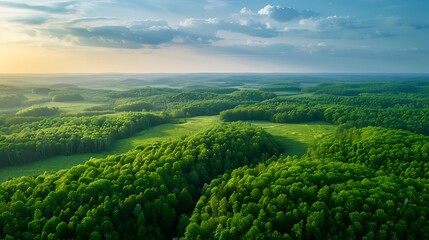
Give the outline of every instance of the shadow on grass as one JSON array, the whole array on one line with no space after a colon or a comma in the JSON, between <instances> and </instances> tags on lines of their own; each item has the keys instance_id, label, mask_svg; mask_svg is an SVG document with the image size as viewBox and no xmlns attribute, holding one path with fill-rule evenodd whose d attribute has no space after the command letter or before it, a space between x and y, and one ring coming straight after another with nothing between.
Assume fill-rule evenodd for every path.
<instances>
[{"instance_id":1,"label":"shadow on grass","mask_svg":"<svg viewBox=\"0 0 429 240\"><path fill-rule=\"evenodd\" d=\"M297 141L284 136L274 136L275 139L282 143L282 145L284 149L283 153L287 155L296 155L301 156L307 152L307 150L308 144Z\"/></svg>"}]
</instances>

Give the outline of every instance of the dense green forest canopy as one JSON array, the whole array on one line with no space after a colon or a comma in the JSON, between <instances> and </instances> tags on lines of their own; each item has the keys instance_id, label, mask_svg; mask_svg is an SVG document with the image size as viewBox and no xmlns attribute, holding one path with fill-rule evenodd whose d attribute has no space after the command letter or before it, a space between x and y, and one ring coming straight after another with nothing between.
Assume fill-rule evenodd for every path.
<instances>
[{"instance_id":1,"label":"dense green forest canopy","mask_svg":"<svg viewBox=\"0 0 429 240\"><path fill-rule=\"evenodd\" d=\"M179 138L142 145L131 151L98 159L92 158L84 164L60 171L12 179L0 184L0 239L340 239L427 239L429 231L429 83L428 76L360 76L328 75L312 76L290 75L200 75L177 75L175 79L164 76L150 76L104 81L105 86L82 75L82 81L41 82L34 86L9 83L0 84L0 167L18 166L53 156L103 152L115 147L115 140L128 137L159 124L185 122L187 117L215 115L225 123ZM283 148L293 147L253 125L242 121L261 120L285 124L321 122L337 125L336 130L314 142L303 156L285 156Z\"/></svg>"},{"instance_id":2,"label":"dense green forest canopy","mask_svg":"<svg viewBox=\"0 0 429 240\"><path fill-rule=\"evenodd\" d=\"M84 165L60 172L36 177L27 177L3 183L0 188L0 225L2 238L13 236L17 238L92 238L97 237L121 239L149 237L155 239L169 238L182 231L185 226L177 227L187 221L186 214L190 212L199 196L203 185L209 183L212 179L228 170L249 164L255 164L280 151L278 143L269 135L261 129L244 124L229 124L215 127L204 131L196 135L172 142L165 142L144 146L127 154L101 159L90 160Z\"/></svg>"}]
</instances>

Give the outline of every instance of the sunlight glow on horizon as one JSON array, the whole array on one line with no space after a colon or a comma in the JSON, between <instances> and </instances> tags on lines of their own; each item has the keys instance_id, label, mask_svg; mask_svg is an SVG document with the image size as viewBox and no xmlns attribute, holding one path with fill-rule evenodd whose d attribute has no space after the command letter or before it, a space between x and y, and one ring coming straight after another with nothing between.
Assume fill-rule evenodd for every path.
<instances>
[{"instance_id":1,"label":"sunlight glow on horizon","mask_svg":"<svg viewBox=\"0 0 429 240\"><path fill-rule=\"evenodd\" d=\"M427 65L429 61L429 24L424 10L429 4L415 0L402 4L385 0L367 2L368 6L364 7L356 0L351 0L346 3L336 0L329 3L306 0L285 3L279 0L264 2L253 0L238 2L230 0L190 1L188 8L172 0L127 2L95 0L90 3L80 0L66 2L62 0L37 1L33 0L0 1L0 73L164 73L219 72L407 72L422 73L429 72Z\"/></svg>"},{"instance_id":2,"label":"sunlight glow on horizon","mask_svg":"<svg viewBox=\"0 0 429 240\"><path fill-rule=\"evenodd\" d=\"M169 51L169 49L164 49L161 54L159 49L156 54L148 52L145 50L117 50L113 53L108 49L101 48L96 50L90 48L91 51L85 47L71 48L46 48L34 46L25 46L17 44L17 45L0 46L0 73L6 74L45 73L156 73L177 73L200 72L259 72L254 70L261 66L265 63L246 63L246 60L233 59L228 56L207 56L195 55L188 49ZM288 72L299 72L306 70L296 67L288 69ZM279 72L284 71L284 67L276 69L269 65L270 71Z\"/></svg>"}]
</instances>

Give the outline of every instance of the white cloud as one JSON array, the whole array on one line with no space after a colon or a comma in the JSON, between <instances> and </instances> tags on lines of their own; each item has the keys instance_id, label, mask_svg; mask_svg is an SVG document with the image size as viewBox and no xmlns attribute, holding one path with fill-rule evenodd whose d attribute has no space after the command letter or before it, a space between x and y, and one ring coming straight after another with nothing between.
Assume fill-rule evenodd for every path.
<instances>
[{"instance_id":1,"label":"white cloud","mask_svg":"<svg viewBox=\"0 0 429 240\"><path fill-rule=\"evenodd\" d=\"M245 7L244 7L240 10L240 14L245 15L254 15L253 11L252 11L249 9Z\"/></svg>"},{"instance_id":2,"label":"white cloud","mask_svg":"<svg viewBox=\"0 0 429 240\"><path fill-rule=\"evenodd\" d=\"M186 19L182 21L180 21L179 26L184 27L186 28L191 27L195 25L196 19L192 18L187 18L189 19Z\"/></svg>"},{"instance_id":3,"label":"white cloud","mask_svg":"<svg viewBox=\"0 0 429 240\"><path fill-rule=\"evenodd\" d=\"M321 47L327 47L327 44L324 42L320 42L316 44L316 46Z\"/></svg>"},{"instance_id":4,"label":"white cloud","mask_svg":"<svg viewBox=\"0 0 429 240\"><path fill-rule=\"evenodd\" d=\"M268 4L269 5L267 5L263 8L258 11L258 14L263 15L269 16L271 14L272 10L274 7Z\"/></svg>"},{"instance_id":5,"label":"white cloud","mask_svg":"<svg viewBox=\"0 0 429 240\"><path fill-rule=\"evenodd\" d=\"M180 21L179 26L185 28L189 28L202 25L207 24L215 25L220 23L220 21L216 18L199 19L195 18L189 18L182 21Z\"/></svg>"},{"instance_id":6,"label":"white cloud","mask_svg":"<svg viewBox=\"0 0 429 240\"><path fill-rule=\"evenodd\" d=\"M303 19L299 21L299 25L304 28L309 30L322 31L334 31L346 29L359 29L368 28L369 26L363 22L349 16L341 16L333 15L333 16L314 18Z\"/></svg>"},{"instance_id":7,"label":"white cloud","mask_svg":"<svg viewBox=\"0 0 429 240\"><path fill-rule=\"evenodd\" d=\"M302 10L302 11L292 8L288 7L274 6L268 4L264 7L258 11L258 14L262 16L266 16L271 18L279 22L285 22L300 18L307 18L314 17L318 15L316 12L308 10Z\"/></svg>"}]
</instances>

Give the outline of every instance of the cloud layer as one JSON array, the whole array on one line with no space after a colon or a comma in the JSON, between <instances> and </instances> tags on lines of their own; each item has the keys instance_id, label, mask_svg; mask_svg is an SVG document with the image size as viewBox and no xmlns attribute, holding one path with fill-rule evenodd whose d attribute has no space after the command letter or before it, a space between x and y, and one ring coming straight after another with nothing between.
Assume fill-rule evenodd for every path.
<instances>
[{"instance_id":1,"label":"cloud layer","mask_svg":"<svg viewBox=\"0 0 429 240\"><path fill-rule=\"evenodd\" d=\"M329 2L308 0L287 2L275 0L268 4L264 1L204 0L189 0L187 7L172 0L146 1L97 0L93 1L74 0L70 1L44 0L20 0L12 1L0 1L0 10L5 13L0 19L1 23L16 35L28 35L26 40L30 43L39 39L48 39L59 46L81 46L111 49L157 49L171 47L181 47L192 48L195 52L225 55L253 57L271 61L276 58L279 64L286 59L290 61L302 59L311 59L317 65L316 59L335 59L339 61L348 54L359 60L362 52L367 57L375 54L392 57L392 53L407 52L410 59L420 51L404 51L404 49L426 49L429 38L429 26L424 9L428 4L412 0L408 2L380 0L376 1L365 1L369 8L362 8L358 0L351 0L346 3L335 0Z\"/></svg>"},{"instance_id":2,"label":"cloud layer","mask_svg":"<svg viewBox=\"0 0 429 240\"><path fill-rule=\"evenodd\" d=\"M42 5L1 1L0 7L33 11L40 13L38 15L30 14L18 17L10 18L9 21L27 26L40 34L63 40L68 38L75 44L115 48L135 48L156 47L167 44L212 44L218 41L233 41L237 44L237 39L227 38L233 34L241 34L242 45L246 45L250 41L261 41L257 38L268 39L273 39L272 44L277 43L282 40L289 39L294 32L296 39L304 37L326 39L347 38L351 39L366 38L395 37L395 34L375 29L370 23L345 15L336 15L322 16L316 11L305 9L300 10L292 7L267 5L260 8L252 9L243 6L238 13L231 13L229 17L223 19L218 17L204 18L195 18L191 17L182 19L175 23L171 23L164 20L154 20L146 19L138 21L131 21L123 19L103 16L82 16L78 13L84 2L71 1L52 3ZM229 5L227 1L207 0L203 9L213 9L222 8ZM412 25L416 29L425 29L427 25ZM221 34L227 32L231 34Z\"/></svg>"}]
</instances>

